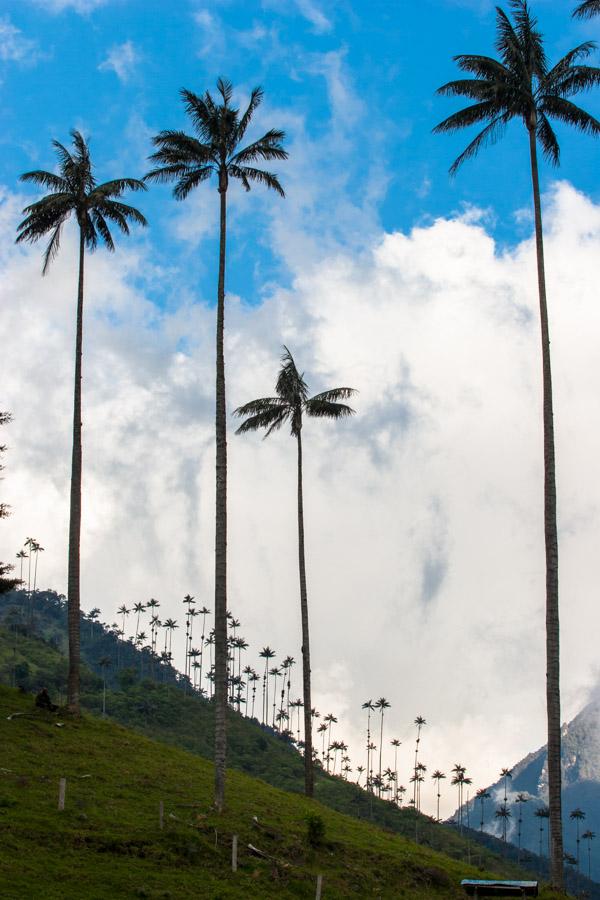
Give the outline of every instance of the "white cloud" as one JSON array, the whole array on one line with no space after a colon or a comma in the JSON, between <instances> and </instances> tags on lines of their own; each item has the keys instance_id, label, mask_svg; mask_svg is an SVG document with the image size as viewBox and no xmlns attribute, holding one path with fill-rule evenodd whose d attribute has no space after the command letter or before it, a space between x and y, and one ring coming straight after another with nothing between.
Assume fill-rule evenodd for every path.
<instances>
[{"instance_id":1,"label":"white cloud","mask_svg":"<svg viewBox=\"0 0 600 900\"><path fill-rule=\"evenodd\" d=\"M121 44L113 46L109 51L106 58L97 68L102 71L113 71L121 81L127 82L134 72L140 61L140 56L138 51L130 40Z\"/></svg>"},{"instance_id":2,"label":"white cloud","mask_svg":"<svg viewBox=\"0 0 600 900\"><path fill-rule=\"evenodd\" d=\"M444 218L405 234L368 232L363 250L298 256L283 218L276 220L277 242L294 272L293 286L253 308L229 297L227 355L229 408L272 391L282 342L290 346L313 391L344 383L360 389L355 419L339 424L307 423L304 436L307 546L315 702L322 713L333 711L356 765L364 742L362 701L384 695L391 701L384 734L401 739L400 765L407 781L417 713L429 721L422 742L424 764L445 770L459 758L477 785L494 782L498 770L544 742L544 601L540 369L533 242L529 238L510 252L498 253L482 219ZM100 253L89 260L85 341L83 607L99 606L110 622L118 605L156 596L167 613L181 619L181 599L188 591L212 609L213 483L213 310L184 303L172 312L159 312L145 300L140 278L151 278L153 292L178 290L171 273L146 272L153 251L129 245L112 258ZM545 213L555 390L561 554L563 713L571 716L595 679L600 612L596 604L595 552L600 536L600 489L594 476L600 454L598 336L600 324L595 275L600 244L600 208L562 182L547 199ZM50 276L40 279L40 252L11 245L20 202L8 193L0 210L5 370L1 408L13 411L2 498L15 512L2 526L2 559L13 554L29 533L42 541L41 583L65 587L75 245L67 240ZM255 654L265 642L300 659L296 545L294 445L285 432L268 439L234 437L230 434L230 603ZM447 810L456 803L448 788Z\"/></svg>"},{"instance_id":3,"label":"white cloud","mask_svg":"<svg viewBox=\"0 0 600 900\"><path fill-rule=\"evenodd\" d=\"M0 60L5 62L34 63L39 57L39 52L37 42L29 39L24 36L21 30L12 24L7 16L0 20Z\"/></svg>"},{"instance_id":4,"label":"white cloud","mask_svg":"<svg viewBox=\"0 0 600 900\"><path fill-rule=\"evenodd\" d=\"M315 32L319 34L329 32L332 28L331 22L313 0L295 0L298 9L302 16L308 20L314 28Z\"/></svg>"},{"instance_id":5,"label":"white cloud","mask_svg":"<svg viewBox=\"0 0 600 900\"><path fill-rule=\"evenodd\" d=\"M40 7L45 11L51 13L60 13L66 10L71 9L77 13L85 15L102 6L112 1L110 0L31 0L34 4Z\"/></svg>"}]
</instances>

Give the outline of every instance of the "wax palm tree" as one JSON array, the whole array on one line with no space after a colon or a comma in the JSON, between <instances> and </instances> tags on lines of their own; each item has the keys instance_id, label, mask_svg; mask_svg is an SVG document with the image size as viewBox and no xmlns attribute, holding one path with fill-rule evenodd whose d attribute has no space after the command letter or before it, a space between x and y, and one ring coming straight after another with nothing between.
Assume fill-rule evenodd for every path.
<instances>
[{"instance_id":1,"label":"wax palm tree","mask_svg":"<svg viewBox=\"0 0 600 900\"><path fill-rule=\"evenodd\" d=\"M590 830L586 830L581 836L582 840L586 841L588 845L588 877L591 881L591 845L593 840L596 836L595 832Z\"/></svg>"},{"instance_id":2,"label":"wax palm tree","mask_svg":"<svg viewBox=\"0 0 600 900\"><path fill-rule=\"evenodd\" d=\"M540 822L539 827L539 855L541 859L543 856L543 831L544 821L549 818L549 809L545 806L540 806L534 811L534 815L538 818Z\"/></svg>"},{"instance_id":3,"label":"wax palm tree","mask_svg":"<svg viewBox=\"0 0 600 900\"><path fill-rule=\"evenodd\" d=\"M362 709L367 709L367 740L366 744L367 750L367 765L366 767L367 771L366 782L367 790L369 787L372 776L372 770L371 753L370 749L371 741L370 723L371 715L375 708L371 699L362 704Z\"/></svg>"},{"instance_id":4,"label":"wax palm tree","mask_svg":"<svg viewBox=\"0 0 600 900\"><path fill-rule=\"evenodd\" d=\"M288 155L281 144L285 136L283 131L271 129L260 138L244 147L239 148L255 112L264 97L259 87L252 91L248 106L243 114L231 104L233 89L229 81L220 77L216 83L221 102L215 101L207 90L203 97L183 88L180 94L195 133L190 135L180 131L162 131L153 139L157 150L150 158L158 166L145 176L150 180L162 182L175 181L173 193L177 200L184 200L192 190L215 174L220 198L219 268L217 298L216 357L216 531L215 554L215 644L216 656L215 679L215 804L219 812L224 804L226 752L227 669L227 632L226 621L227 599L227 567L226 563L227 531L226 487L227 479L226 414L224 342L226 235L227 193L230 179L237 179L248 192L252 183L264 185L284 197L284 192L275 174L254 166L259 161L285 160Z\"/></svg>"},{"instance_id":5,"label":"wax palm tree","mask_svg":"<svg viewBox=\"0 0 600 900\"><path fill-rule=\"evenodd\" d=\"M28 576L28 585L27 589L29 593L31 590L31 566L32 562L33 550L37 542L35 538L31 537L27 537L23 546L29 549Z\"/></svg>"},{"instance_id":6,"label":"wax palm tree","mask_svg":"<svg viewBox=\"0 0 600 900\"><path fill-rule=\"evenodd\" d=\"M397 759L398 749L401 745L400 739L395 738L390 741L391 745L394 749L394 768L396 784L398 780L398 772Z\"/></svg>"},{"instance_id":7,"label":"wax palm tree","mask_svg":"<svg viewBox=\"0 0 600 900\"><path fill-rule=\"evenodd\" d=\"M323 721L327 726L328 731L327 740L328 746L331 745L331 728L333 724L337 724L338 720L336 716L332 713L324 715ZM329 773L329 756L327 759L327 770Z\"/></svg>"},{"instance_id":8,"label":"wax palm tree","mask_svg":"<svg viewBox=\"0 0 600 900\"><path fill-rule=\"evenodd\" d=\"M135 637L137 638L139 630L140 616L146 609L146 605L142 602L138 602L134 604L133 610L136 615L136 624Z\"/></svg>"},{"instance_id":9,"label":"wax palm tree","mask_svg":"<svg viewBox=\"0 0 600 900\"><path fill-rule=\"evenodd\" d=\"M25 548L17 552L16 557L20 562L20 582L23 583L23 561L28 558L28 554L25 552Z\"/></svg>"},{"instance_id":10,"label":"wax palm tree","mask_svg":"<svg viewBox=\"0 0 600 900\"><path fill-rule=\"evenodd\" d=\"M379 757L379 765L378 774L382 776L382 758L383 736L383 726L385 709L389 709L391 705L387 699L382 697L375 702L374 707L380 711L380 734Z\"/></svg>"},{"instance_id":11,"label":"wax palm tree","mask_svg":"<svg viewBox=\"0 0 600 900\"><path fill-rule=\"evenodd\" d=\"M551 117L590 134L600 134L600 122L572 101L573 95L600 83L600 69L581 64L594 50L594 43L586 42L572 49L551 68L547 63L542 36L525 0L510 0L514 23L501 8L497 8L497 47L501 60L479 55L459 55L454 58L460 69L474 77L451 82L439 88L438 93L448 96L464 96L475 102L442 121L433 131L452 132L479 123L488 123L452 164L452 173L487 144L496 141L512 119L520 120L526 127L528 134L535 226L542 354L544 461L544 522L546 565L546 627L549 809L552 850L551 872L553 887L561 888L563 880L563 849L561 811L561 785L558 578L558 554L554 430L550 349L538 165L538 141L546 158L553 164L558 164L560 152L557 137L550 123Z\"/></svg>"},{"instance_id":12,"label":"wax palm tree","mask_svg":"<svg viewBox=\"0 0 600 900\"><path fill-rule=\"evenodd\" d=\"M577 6L572 15L579 18L589 18L600 14L600 0L585 0Z\"/></svg>"},{"instance_id":13,"label":"wax palm tree","mask_svg":"<svg viewBox=\"0 0 600 900\"><path fill-rule=\"evenodd\" d=\"M122 616L122 629L123 635L125 632L125 620L129 615L131 611L124 604L117 610L117 614Z\"/></svg>"},{"instance_id":14,"label":"wax palm tree","mask_svg":"<svg viewBox=\"0 0 600 900\"><path fill-rule=\"evenodd\" d=\"M490 794L485 788L477 789L476 795L476 799L479 800L481 808L480 831L483 832L484 822L484 808L485 800L490 798Z\"/></svg>"},{"instance_id":15,"label":"wax palm tree","mask_svg":"<svg viewBox=\"0 0 600 900\"><path fill-rule=\"evenodd\" d=\"M522 804L528 802L529 798L528 796L521 792L519 792L516 797L515 802L519 804L518 829L518 859L517 861L520 865L521 851L522 823Z\"/></svg>"},{"instance_id":16,"label":"wax palm tree","mask_svg":"<svg viewBox=\"0 0 600 900\"><path fill-rule=\"evenodd\" d=\"M508 804L507 803L507 781L509 778L512 779L512 770L506 768L502 768L500 774L500 775L503 780L504 790L504 805Z\"/></svg>"},{"instance_id":17,"label":"wax palm tree","mask_svg":"<svg viewBox=\"0 0 600 900\"><path fill-rule=\"evenodd\" d=\"M111 251L115 248L108 222L115 224L124 234L129 234L129 222L146 225L145 217L134 207L122 203L121 198L125 191L145 190L145 185L137 179L125 178L97 184L87 143L81 134L75 130L71 132L74 148L69 150L57 141L52 141L59 163L59 174L37 170L22 174L21 180L50 190L49 194L23 209L25 217L18 227L17 242L34 242L50 234L50 239L44 255L43 275L59 251L62 226L73 213L79 227L79 266L76 323L73 437L70 502L68 568L68 620L69 662L67 705L72 712L79 714L80 648L80 552L82 457L81 433L82 425L81 402L83 312L84 284L84 257L86 248L92 252L100 241Z\"/></svg>"},{"instance_id":18,"label":"wax palm tree","mask_svg":"<svg viewBox=\"0 0 600 900\"><path fill-rule=\"evenodd\" d=\"M269 710L268 705L269 701L268 686L268 668L269 660L274 658L276 654L268 645L260 650L259 657L265 659L265 669L263 675L263 697L262 720L262 724L268 724L268 720Z\"/></svg>"},{"instance_id":19,"label":"wax palm tree","mask_svg":"<svg viewBox=\"0 0 600 900\"><path fill-rule=\"evenodd\" d=\"M507 834L507 828L508 820L512 815L510 808L504 803L496 810L495 814L496 818L501 819L502 823L502 838L504 842L506 842Z\"/></svg>"},{"instance_id":20,"label":"wax palm tree","mask_svg":"<svg viewBox=\"0 0 600 900\"><path fill-rule=\"evenodd\" d=\"M310 651L308 609L304 540L304 527L302 465L302 429L304 416L337 420L353 414L352 408L338 401L350 398L356 392L352 389L344 387L328 390L309 398L307 385L302 374L298 370L290 351L285 347L275 389L277 396L258 399L236 409L234 415L246 419L237 430L236 434L265 429L265 438L286 423L290 425L292 435L297 440L297 501L299 573L302 631L303 684L305 731L305 794L313 797L314 787L314 774L312 760Z\"/></svg>"},{"instance_id":21,"label":"wax palm tree","mask_svg":"<svg viewBox=\"0 0 600 900\"><path fill-rule=\"evenodd\" d=\"M578 807L570 812L569 816L571 820L575 822L576 826L576 855L577 877L579 880L580 862L580 822L584 820L586 816L585 812Z\"/></svg>"},{"instance_id":22,"label":"wax palm tree","mask_svg":"<svg viewBox=\"0 0 600 900\"><path fill-rule=\"evenodd\" d=\"M438 822L440 821L440 799L441 795L440 790L440 781L446 778L445 774L438 769L433 772L432 776L432 780L436 781L437 795L437 813L436 817Z\"/></svg>"},{"instance_id":23,"label":"wax palm tree","mask_svg":"<svg viewBox=\"0 0 600 900\"><path fill-rule=\"evenodd\" d=\"M32 549L35 554L34 575L33 590L36 591L37 582L37 578L38 562L39 554L45 550L38 542L35 542Z\"/></svg>"},{"instance_id":24,"label":"wax palm tree","mask_svg":"<svg viewBox=\"0 0 600 900\"><path fill-rule=\"evenodd\" d=\"M414 721L414 723L417 727L417 732L415 752L414 774L417 774L418 757L421 731L423 727L427 724L425 719L421 716L417 716ZM414 790L413 801L416 803L417 782L415 778L414 785Z\"/></svg>"}]
</instances>

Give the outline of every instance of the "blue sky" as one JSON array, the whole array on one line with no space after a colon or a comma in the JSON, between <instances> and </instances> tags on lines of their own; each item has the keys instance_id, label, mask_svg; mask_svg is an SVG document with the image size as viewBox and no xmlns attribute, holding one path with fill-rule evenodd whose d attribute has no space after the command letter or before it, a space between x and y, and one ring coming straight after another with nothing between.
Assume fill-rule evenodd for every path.
<instances>
[{"instance_id":1,"label":"blue sky","mask_svg":"<svg viewBox=\"0 0 600 900\"><path fill-rule=\"evenodd\" d=\"M14 189L19 173L32 167L52 168L51 138L67 141L70 128L80 127L91 141L99 178L144 174L151 135L163 128L188 126L177 94L182 85L198 92L213 88L217 75L227 75L238 88L241 103L253 85L262 84L266 98L256 127L284 126L289 135L290 162L277 167L284 186L297 186L285 209L277 197L232 198L237 217L233 222L228 289L252 304L289 277L285 259L271 239L272 215L289 216L318 243L360 247L372 229L402 230L460 210L464 203L489 210L488 225L499 242L513 244L528 232L530 191L524 133L515 124L500 144L466 166L455 180L448 179L447 168L468 137L433 136L430 128L458 106L455 102L433 96L436 88L457 75L451 57L458 52L493 52L494 8L487 0L423 0L415 4L304 0L264 0L260 3L142 0L5 0L0 21L0 74L4 122L0 148L0 181ZM188 221L182 242L179 217L192 218L192 210L176 209L165 188L155 188L138 202L150 220L151 230L144 238L155 246L157 263L177 267L186 289L210 302L214 289L214 216L217 192L205 186L194 202L195 230ZM535 5L552 59L600 31L599 22L577 23L570 21L571 3L542 0ZM559 130L564 155L561 174L593 198L599 195L595 141ZM584 97L586 107L600 116L600 96ZM147 285L159 305L178 303ZM546 186L556 173L544 166L542 181Z\"/></svg>"}]
</instances>

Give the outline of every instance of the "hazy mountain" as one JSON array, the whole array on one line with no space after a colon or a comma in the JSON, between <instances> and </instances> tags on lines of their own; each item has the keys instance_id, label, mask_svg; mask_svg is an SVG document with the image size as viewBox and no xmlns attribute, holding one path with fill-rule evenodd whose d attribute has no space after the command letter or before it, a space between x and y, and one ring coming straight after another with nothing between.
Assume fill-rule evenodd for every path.
<instances>
[{"instance_id":1,"label":"hazy mountain","mask_svg":"<svg viewBox=\"0 0 600 900\"><path fill-rule=\"evenodd\" d=\"M586 817L579 822L580 835L589 830L597 835L596 840L580 840L579 851L581 871L585 875L591 862L591 878L600 881L600 694L591 701L571 722L562 727L563 812L565 851L577 858L576 822L569 816L574 809L581 809ZM506 839L517 845L519 841L519 811L521 807L521 847L534 853L547 855L548 849L547 819L536 817L534 812L547 804L547 755L545 746L523 758L512 769L512 778L507 779L507 801L511 814ZM501 820L496 817L496 812L504 801L504 779L500 779L487 789L490 795L483 805L483 830L498 837L502 834ZM475 799L470 801L468 813L471 827L481 828L481 802ZM524 803L515 802L519 793L528 799Z\"/></svg>"}]
</instances>

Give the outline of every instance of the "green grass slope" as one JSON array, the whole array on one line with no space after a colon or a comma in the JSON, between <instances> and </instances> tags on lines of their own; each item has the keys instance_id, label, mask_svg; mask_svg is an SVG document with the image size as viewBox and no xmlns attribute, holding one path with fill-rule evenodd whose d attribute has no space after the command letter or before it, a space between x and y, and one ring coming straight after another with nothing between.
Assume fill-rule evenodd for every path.
<instances>
[{"instance_id":1,"label":"green grass slope","mask_svg":"<svg viewBox=\"0 0 600 900\"><path fill-rule=\"evenodd\" d=\"M60 898L219 898L240 897L257 898L314 897L317 874L323 874L323 898L357 897L406 898L459 898L461 877L484 877L476 869L368 824L357 821L297 795L286 793L238 772L229 772L227 812L218 818L211 809L212 764L185 751L149 739L106 720L86 715L79 720L35 710L31 696L0 686L0 882L3 899L56 900ZM311 847L307 839L307 816L319 815L326 829L321 846ZM67 777L66 810L57 811L59 778ZM232 835L239 837L239 871L231 872ZM159 830L159 801L164 802L164 829ZM264 856L253 854L247 846L254 845Z\"/></svg>"}]
</instances>

